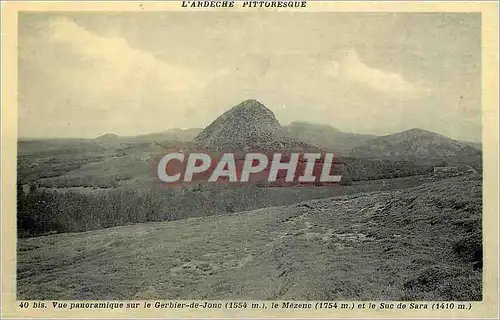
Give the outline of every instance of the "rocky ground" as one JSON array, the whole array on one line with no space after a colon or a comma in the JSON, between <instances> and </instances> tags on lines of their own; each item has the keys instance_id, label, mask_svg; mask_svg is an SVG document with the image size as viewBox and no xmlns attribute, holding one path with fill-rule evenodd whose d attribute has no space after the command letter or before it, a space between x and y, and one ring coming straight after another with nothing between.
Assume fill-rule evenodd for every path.
<instances>
[{"instance_id":1,"label":"rocky ground","mask_svg":"<svg viewBox=\"0 0 500 320\"><path fill-rule=\"evenodd\" d=\"M17 281L17 299L230 299L374 300L481 300L482 259L481 238L482 191L480 177L472 175L427 184L404 190L368 193L309 201L289 206L263 208L253 211L160 223L139 224L80 233L70 233L18 240Z\"/></svg>"}]
</instances>

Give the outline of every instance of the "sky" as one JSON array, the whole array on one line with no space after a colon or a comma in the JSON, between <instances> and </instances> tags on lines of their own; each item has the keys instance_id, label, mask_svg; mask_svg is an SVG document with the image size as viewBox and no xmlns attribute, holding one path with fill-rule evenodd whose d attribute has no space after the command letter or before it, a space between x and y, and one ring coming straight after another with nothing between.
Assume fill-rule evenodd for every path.
<instances>
[{"instance_id":1,"label":"sky","mask_svg":"<svg viewBox=\"0 0 500 320\"><path fill-rule=\"evenodd\" d=\"M182 12L69 13L21 13L19 17L19 50L18 133L20 137L70 137L93 138L105 133L132 135L163 131L173 128L202 128L230 108L247 99L257 99L273 111L282 125L297 121L327 124L343 131L383 135L414 128L420 128L443 134L455 139L481 141L481 23L479 14L463 13L424 13L254 12Z\"/></svg>"}]
</instances>

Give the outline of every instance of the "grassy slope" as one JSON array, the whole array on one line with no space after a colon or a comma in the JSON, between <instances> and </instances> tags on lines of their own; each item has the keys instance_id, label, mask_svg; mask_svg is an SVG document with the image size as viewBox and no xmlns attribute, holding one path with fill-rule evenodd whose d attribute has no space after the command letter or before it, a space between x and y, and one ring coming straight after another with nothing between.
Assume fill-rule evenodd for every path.
<instances>
[{"instance_id":1,"label":"grassy slope","mask_svg":"<svg viewBox=\"0 0 500 320\"><path fill-rule=\"evenodd\" d=\"M452 248L456 242L481 228L481 180L473 177L461 177L423 185L405 190L363 194L309 201L290 206L265 208L248 212L159 223L141 224L80 233L55 235L18 240L18 299L188 299L292 299L347 300L352 299L435 300L481 300L481 272L474 270L471 263L458 256Z\"/></svg>"}]
</instances>

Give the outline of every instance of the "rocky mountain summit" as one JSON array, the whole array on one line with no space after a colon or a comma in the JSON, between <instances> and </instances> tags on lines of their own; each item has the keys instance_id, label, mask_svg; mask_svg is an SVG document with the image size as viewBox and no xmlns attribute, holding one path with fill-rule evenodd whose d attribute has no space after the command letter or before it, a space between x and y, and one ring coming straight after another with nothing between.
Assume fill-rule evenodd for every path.
<instances>
[{"instance_id":1,"label":"rocky mountain summit","mask_svg":"<svg viewBox=\"0 0 500 320\"><path fill-rule=\"evenodd\" d=\"M288 151L299 150L317 150L317 148L311 145L296 139L288 137L286 132L275 117L274 113L257 100L252 99L244 101L221 115L202 131L193 141L198 146L218 151L225 151L238 150L243 151L254 150L273 151L284 150Z\"/></svg>"}]
</instances>

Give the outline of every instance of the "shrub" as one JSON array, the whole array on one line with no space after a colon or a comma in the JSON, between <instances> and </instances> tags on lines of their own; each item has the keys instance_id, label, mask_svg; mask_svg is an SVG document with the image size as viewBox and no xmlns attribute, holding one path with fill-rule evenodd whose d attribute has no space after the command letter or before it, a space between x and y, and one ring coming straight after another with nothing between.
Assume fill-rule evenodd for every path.
<instances>
[{"instance_id":1,"label":"shrub","mask_svg":"<svg viewBox=\"0 0 500 320\"><path fill-rule=\"evenodd\" d=\"M475 269L482 269L483 252L482 247L482 235L480 231L477 231L464 237L457 241L453 246L453 251L461 258L466 261L473 262Z\"/></svg>"},{"instance_id":2,"label":"shrub","mask_svg":"<svg viewBox=\"0 0 500 320\"><path fill-rule=\"evenodd\" d=\"M423 296L431 296L436 300L462 301L469 300L482 300L482 277L481 272L474 271L470 269L457 267L444 264L437 264L429 267L425 267L418 271L403 284L403 288L407 289L407 295L403 300L421 300Z\"/></svg>"},{"instance_id":3,"label":"shrub","mask_svg":"<svg viewBox=\"0 0 500 320\"><path fill-rule=\"evenodd\" d=\"M340 185L346 186L348 185L352 185L353 181L351 177L347 175L343 175L340 182Z\"/></svg>"}]
</instances>

